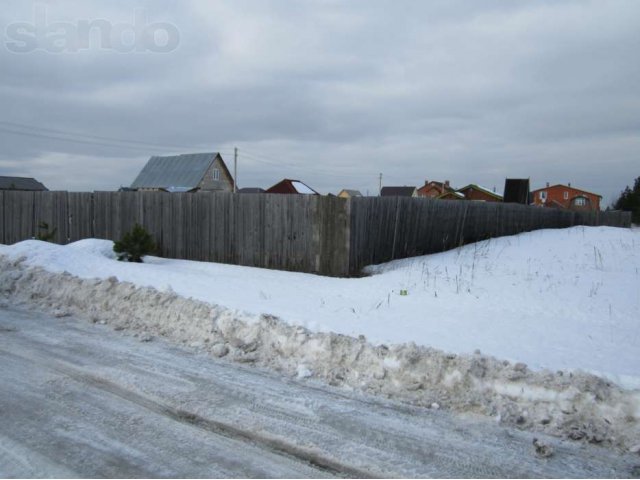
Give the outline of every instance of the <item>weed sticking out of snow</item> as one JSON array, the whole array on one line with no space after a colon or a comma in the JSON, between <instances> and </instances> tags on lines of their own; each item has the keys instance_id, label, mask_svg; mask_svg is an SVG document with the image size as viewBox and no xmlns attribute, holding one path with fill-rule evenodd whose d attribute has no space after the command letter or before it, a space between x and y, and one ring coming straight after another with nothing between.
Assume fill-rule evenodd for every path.
<instances>
[{"instance_id":1,"label":"weed sticking out of snow","mask_svg":"<svg viewBox=\"0 0 640 480\"><path fill-rule=\"evenodd\" d=\"M298 378L312 377L336 386L347 387L431 408L445 408L460 412L470 412L499 418L502 423L583 441L630 448L640 443L640 393L624 390L599 377L578 371L571 373L529 370L524 364L515 364L477 353L472 355L455 355L411 343L389 345L368 343L363 336L355 337L334 333L312 332L305 328L289 324L272 315L251 316L217 305L183 297L173 292L141 287L111 277L106 279L84 279L65 273L53 273L25 264L24 259L11 260L0 256L0 294L13 304L23 304L51 312L65 312L135 334L143 341L159 336L184 345L192 345L215 356L268 368ZM543 456L545 446L537 446Z\"/></svg>"}]
</instances>

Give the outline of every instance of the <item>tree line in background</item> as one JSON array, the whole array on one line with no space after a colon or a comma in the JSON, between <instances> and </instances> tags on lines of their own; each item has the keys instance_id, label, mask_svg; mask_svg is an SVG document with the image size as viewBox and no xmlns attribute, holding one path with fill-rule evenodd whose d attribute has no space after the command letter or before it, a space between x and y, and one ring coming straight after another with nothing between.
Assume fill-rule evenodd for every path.
<instances>
[{"instance_id":1,"label":"tree line in background","mask_svg":"<svg viewBox=\"0 0 640 480\"><path fill-rule=\"evenodd\" d=\"M632 222L636 224L640 224L640 177L635 179L633 189L628 186L622 191L619 198L613 203L613 208L617 210L630 211L632 214Z\"/></svg>"}]
</instances>

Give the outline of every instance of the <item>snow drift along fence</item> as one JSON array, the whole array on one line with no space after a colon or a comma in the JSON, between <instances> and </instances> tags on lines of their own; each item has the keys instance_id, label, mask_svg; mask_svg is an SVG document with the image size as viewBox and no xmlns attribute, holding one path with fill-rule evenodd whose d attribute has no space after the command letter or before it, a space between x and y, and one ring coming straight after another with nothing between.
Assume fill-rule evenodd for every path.
<instances>
[{"instance_id":1,"label":"snow drift along fence","mask_svg":"<svg viewBox=\"0 0 640 480\"><path fill-rule=\"evenodd\" d=\"M631 219L629 212L605 212L581 213L509 204L405 198L369 197L346 200L335 197L292 195L246 194L239 195L207 192L170 194L159 192L24 192L0 191L0 243L10 244L55 230L52 241L62 244L86 238L118 239L136 223L140 223L153 235L165 257L226 263L340 276L357 275L364 266L401 258L447 250L469 242L544 228L562 228L578 225L603 225L629 227ZM43 222L49 226L48 230L41 229Z\"/></svg>"},{"instance_id":2,"label":"snow drift along fence","mask_svg":"<svg viewBox=\"0 0 640 480\"><path fill-rule=\"evenodd\" d=\"M351 199L350 212L350 273L359 272L364 266L382 263L387 261L449 250L464 244L529 231L548 228L565 228L578 225L599 226L631 227L631 212L581 212L528 206L519 204L396 197L362 197Z\"/></svg>"}]
</instances>

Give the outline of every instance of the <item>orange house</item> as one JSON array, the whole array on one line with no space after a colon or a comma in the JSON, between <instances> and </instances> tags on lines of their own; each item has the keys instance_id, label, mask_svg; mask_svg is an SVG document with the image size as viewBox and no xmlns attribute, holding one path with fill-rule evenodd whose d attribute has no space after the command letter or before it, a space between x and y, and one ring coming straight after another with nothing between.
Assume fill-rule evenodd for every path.
<instances>
[{"instance_id":1,"label":"orange house","mask_svg":"<svg viewBox=\"0 0 640 480\"><path fill-rule=\"evenodd\" d=\"M596 194L572 187L570 183L566 185L559 184L551 186L547 183L546 187L532 192L533 200L534 205L547 207L558 208L581 211L595 211L600 209L600 205L601 195Z\"/></svg>"},{"instance_id":2,"label":"orange house","mask_svg":"<svg viewBox=\"0 0 640 480\"><path fill-rule=\"evenodd\" d=\"M451 188L449 180L445 180L445 182L429 181L425 180L425 184L417 190L417 196L421 197L425 197L436 198L444 194L456 191L452 188Z\"/></svg>"}]
</instances>

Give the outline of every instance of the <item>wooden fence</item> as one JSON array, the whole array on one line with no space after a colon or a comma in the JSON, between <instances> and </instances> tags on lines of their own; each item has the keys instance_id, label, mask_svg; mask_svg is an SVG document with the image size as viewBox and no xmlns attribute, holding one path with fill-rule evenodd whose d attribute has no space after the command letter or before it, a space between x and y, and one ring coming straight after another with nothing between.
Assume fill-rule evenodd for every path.
<instances>
[{"instance_id":1,"label":"wooden fence","mask_svg":"<svg viewBox=\"0 0 640 480\"><path fill-rule=\"evenodd\" d=\"M404 258L449 250L464 244L496 237L547 228L565 228L578 225L629 227L631 223L630 212L578 212L513 204L451 200L438 200L397 197L363 197L351 199L350 214L351 225L350 234L350 273L356 273L368 265L383 263L395 259Z\"/></svg>"},{"instance_id":2,"label":"wooden fence","mask_svg":"<svg viewBox=\"0 0 640 480\"><path fill-rule=\"evenodd\" d=\"M334 197L290 195L206 193L116 192L77 193L73 192L24 192L0 191L0 243L10 244L46 233L38 227L46 223L51 233L55 228L54 242L64 244L86 238L119 239L138 222L154 236L163 257L217 262L340 276L357 275L364 266L394 259L447 250L468 242L543 228L560 228L578 225L630 226L630 214L623 212L580 213L507 204L422 199L369 197L346 200Z\"/></svg>"}]
</instances>

